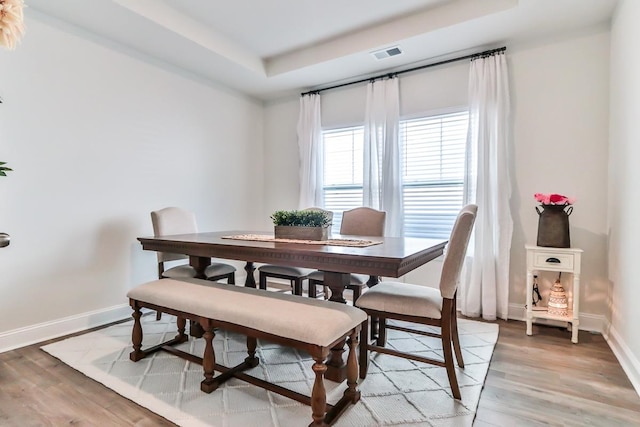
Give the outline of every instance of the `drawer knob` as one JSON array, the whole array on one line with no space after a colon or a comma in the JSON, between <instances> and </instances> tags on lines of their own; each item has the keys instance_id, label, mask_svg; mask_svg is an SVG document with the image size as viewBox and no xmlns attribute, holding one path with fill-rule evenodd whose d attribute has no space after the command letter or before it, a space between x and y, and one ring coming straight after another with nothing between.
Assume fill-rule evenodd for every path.
<instances>
[{"instance_id":1,"label":"drawer knob","mask_svg":"<svg viewBox=\"0 0 640 427\"><path fill-rule=\"evenodd\" d=\"M552 257L548 258L546 260L547 263L561 263L561 262L558 258Z\"/></svg>"}]
</instances>

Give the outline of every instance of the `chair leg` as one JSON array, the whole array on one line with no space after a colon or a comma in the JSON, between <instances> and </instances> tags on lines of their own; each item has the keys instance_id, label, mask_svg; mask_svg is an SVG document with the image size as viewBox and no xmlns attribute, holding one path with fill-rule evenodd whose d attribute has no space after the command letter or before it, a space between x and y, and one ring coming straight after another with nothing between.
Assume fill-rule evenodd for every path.
<instances>
[{"instance_id":1,"label":"chair leg","mask_svg":"<svg viewBox=\"0 0 640 427\"><path fill-rule=\"evenodd\" d=\"M371 315L370 318L370 341L368 342L373 342L375 341L377 345L378 331L378 327L379 319L375 316Z\"/></svg>"},{"instance_id":2,"label":"chair leg","mask_svg":"<svg viewBox=\"0 0 640 427\"><path fill-rule=\"evenodd\" d=\"M378 317L378 329L377 340L376 344L381 347L384 347L386 343L386 318L382 317Z\"/></svg>"},{"instance_id":3,"label":"chair leg","mask_svg":"<svg viewBox=\"0 0 640 427\"><path fill-rule=\"evenodd\" d=\"M317 289L315 285L312 280L309 280L308 283L308 297L311 298L316 299L317 297Z\"/></svg>"},{"instance_id":4,"label":"chair leg","mask_svg":"<svg viewBox=\"0 0 640 427\"><path fill-rule=\"evenodd\" d=\"M455 366L453 358L451 329L452 323L450 316L450 310L443 310L443 316L441 326L441 338L445 365L452 393L454 398L460 400L461 396L455 371Z\"/></svg>"},{"instance_id":5,"label":"chair leg","mask_svg":"<svg viewBox=\"0 0 640 427\"><path fill-rule=\"evenodd\" d=\"M309 279L308 282L309 290L313 289L313 297L316 298L317 296L317 286L321 286L322 284L323 283L312 279Z\"/></svg>"},{"instance_id":6,"label":"chair leg","mask_svg":"<svg viewBox=\"0 0 640 427\"><path fill-rule=\"evenodd\" d=\"M293 287L293 289L292 290L294 295L302 296L302 280L300 279L295 279L292 281Z\"/></svg>"},{"instance_id":7,"label":"chair leg","mask_svg":"<svg viewBox=\"0 0 640 427\"><path fill-rule=\"evenodd\" d=\"M359 286L354 286L353 288L352 286L353 298L352 297L354 306L357 300L361 295L361 287Z\"/></svg>"},{"instance_id":8,"label":"chair leg","mask_svg":"<svg viewBox=\"0 0 640 427\"><path fill-rule=\"evenodd\" d=\"M230 273L227 278L227 283L230 284L234 284L235 286L235 273Z\"/></svg>"},{"instance_id":9,"label":"chair leg","mask_svg":"<svg viewBox=\"0 0 640 427\"><path fill-rule=\"evenodd\" d=\"M267 288L267 276L265 273L261 272L260 271L259 278L259 289L266 290Z\"/></svg>"},{"instance_id":10,"label":"chair leg","mask_svg":"<svg viewBox=\"0 0 640 427\"><path fill-rule=\"evenodd\" d=\"M156 320L158 321L160 320L162 316L162 312L158 311L156 313Z\"/></svg>"},{"instance_id":11,"label":"chair leg","mask_svg":"<svg viewBox=\"0 0 640 427\"><path fill-rule=\"evenodd\" d=\"M361 379L365 379L367 374L369 363L369 342L368 338L369 332L369 321L365 320L363 324L360 332L359 355L359 376Z\"/></svg>"},{"instance_id":12,"label":"chair leg","mask_svg":"<svg viewBox=\"0 0 640 427\"><path fill-rule=\"evenodd\" d=\"M460 368L464 368L464 363L460 345L457 324L457 314L456 309L454 304L452 308L451 319L451 330L453 346L455 352L457 363Z\"/></svg>"}]
</instances>

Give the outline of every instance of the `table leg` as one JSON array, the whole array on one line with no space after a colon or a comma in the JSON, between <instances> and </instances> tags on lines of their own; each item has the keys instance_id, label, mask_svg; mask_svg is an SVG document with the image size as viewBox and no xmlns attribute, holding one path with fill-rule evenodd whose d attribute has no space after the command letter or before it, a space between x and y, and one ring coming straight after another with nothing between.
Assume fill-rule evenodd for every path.
<instances>
[{"instance_id":1,"label":"table leg","mask_svg":"<svg viewBox=\"0 0 640 427\"><path fill-rule=\"evenodd\" d=\"M189 256L189 263L196 271L196 278L202 279L206 279L205 272L206 268L211 265L211 258L207 257Z\"/></svg>"},{"instance_id":2,"label":"table leg","mask_svg":"<svg viewBox=\"0 0 640 427\"><path fill-rule=\"evenodd\" d=\"M253 262L247 261L245 266L244 268L246 272L245 287L256 288L256 285L254 273L255 269L256 269Z\"/></svg>"},{"instance_id":3,"label":"table leg","mask_svg":"<svg viewBox=\"0 0 640 427\"><path fill-rule=\"evenodd\" d=\"M325 378L337 382L342 382L346 377L346 364L342 357L345 350L345 340L343 340L332 349L329 358L326 364L328 369L325 374ZM330 301L342 303L347 303L343 296L343 292L345 288L349 283L350 279L350 275L346 273L324 272L324 285L330 288L331 292Z\"/></svg>"},{"instance_id":4,"label":"table leg","mask_svg":"<svg viewBox=\"0 0 640 427\"><path fill-rule=\"evenodd\" d=\"M205 270L211 263L211 258L209 257L189 256L189 264L196 270L196 274L195 278L206 279ZM192 337L196 338L200 338L204 335L204 330L198 322L194 321L190 321L189 333Z\"/></svg>"},{"instance_id":5,"label":"table leg","mask_svg":"<svg viewBox=\"0 0 640 427\"><path fill-rule=\"evenodd\" d=\"M370 288L378 284L379 282L379 277L377 276L369 276L369 278L366 283L369 288Z\"/></svg>"}]
</instances>

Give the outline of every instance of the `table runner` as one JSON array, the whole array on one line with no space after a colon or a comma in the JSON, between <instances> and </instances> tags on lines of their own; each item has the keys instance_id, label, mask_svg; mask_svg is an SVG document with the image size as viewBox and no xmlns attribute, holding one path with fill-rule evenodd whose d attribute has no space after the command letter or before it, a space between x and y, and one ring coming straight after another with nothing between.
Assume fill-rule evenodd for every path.
<instances>
[{"instance_id":1,"label":"table runner","mask_svg":"<svg viewBox=\"0 0 640 427\"><path fill-rule=\"evenodd\" d=\"M353 239L338 239L316 240L308 240L288 239L276 238L271 235L249 234L240 234L238 235L222 236L223 239L243 240L254 241L276 242L279 243L294 243L316 245L343 246L354 247L366 247L381 244L381 241L376 241Z\"/></svg>"}]
</instances>

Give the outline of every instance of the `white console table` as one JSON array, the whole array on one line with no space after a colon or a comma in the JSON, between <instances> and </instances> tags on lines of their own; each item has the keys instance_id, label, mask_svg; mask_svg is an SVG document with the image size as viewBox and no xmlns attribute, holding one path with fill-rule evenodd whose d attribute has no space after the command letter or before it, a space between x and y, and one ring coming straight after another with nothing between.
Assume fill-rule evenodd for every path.
<instances>
[{"instance_id":1,"label":"white console table","mask_svg":"<svg viewBox=\"0 0 640 427\"><path fill-rule=\"evenodd\" d=\"M562 248L542 247L531 245L526 245L527 267L526 282L527 286L526 299L526 335L532 335L532 324L535 318L569 322L572 327L571 343L578 343L579 309L579 299L581 256L583 250L576 248ZM550 271L571 273L573 278L572 291L569 298L569 308L567 317L548 313L546 307L533 307L532 292L534 271Z\"/></svg>"}]
</instances>

